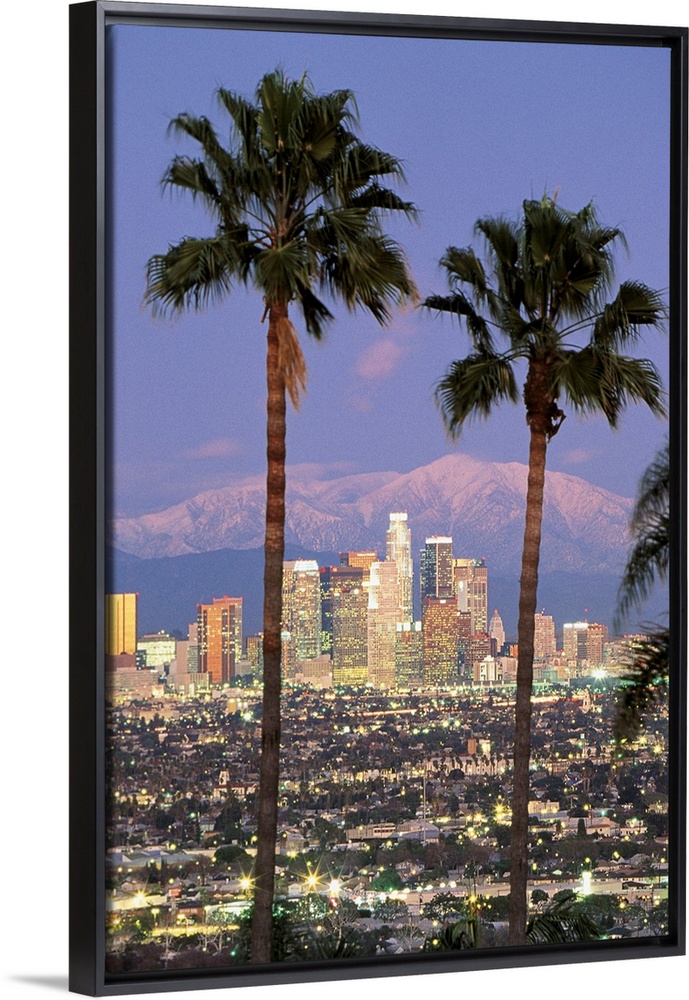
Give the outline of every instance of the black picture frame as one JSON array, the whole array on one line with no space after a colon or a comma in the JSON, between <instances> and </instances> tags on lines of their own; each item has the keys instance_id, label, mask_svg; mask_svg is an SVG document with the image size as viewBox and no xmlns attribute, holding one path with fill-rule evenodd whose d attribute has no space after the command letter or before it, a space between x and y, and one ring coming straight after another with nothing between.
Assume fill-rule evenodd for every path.
<instances>
[{"instance_id":1,"label":"black picture frame","mask_svg":"<svg viewBox=\"0 0 689 1000\"><path fill-rule=\"evenodd\" d=\"M70 990L96 996L367 978L684 955L686 928L686 585L687 109L688 29L406 15L366 14L110 2L89 2L70 5L70 493ZM280 965L224 972L197 970L108 976L105 971L105 711L104 648L106 461L108 426L105 388L108 366L106 282L109 230L105 189L107 162L105 28L114 23L245 28L269 30L454 38L668 47L672 59L669 336L671 341L670 400L671 511L674 536L670 569L671 663L670 760L670 932L662 938L653 938L453 954L385 957L303 965Z\"/></svg>"}]
</instances>

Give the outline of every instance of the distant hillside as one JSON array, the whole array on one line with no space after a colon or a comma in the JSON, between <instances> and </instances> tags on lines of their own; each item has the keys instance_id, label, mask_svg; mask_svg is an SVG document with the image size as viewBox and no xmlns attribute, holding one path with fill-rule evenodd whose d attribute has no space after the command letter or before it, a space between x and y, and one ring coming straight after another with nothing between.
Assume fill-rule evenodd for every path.
<instances>
[{"instance_id":1,"label":"distant hillside","mask_svg":"<svg viewBox=\"0 0 689 1000\"><path fill-rule=\"evenodd\" d=\"M418 553L427 535L452 534L456 556L485 557L493 573L509 576L519 573L525 502L527 467L518 463L486 463L460 454L451 454L406 474L391 472L370 473L325 480L288 480L286 542L294 548L316 552L338 552L345 549L374 549L383 554L390 511L408 511L414 553ZM116 520L111 526L111 543L120 550L147 560L223 550L257 550L263 543L264 477L248 477L220 489L206 492L161 512ZM549 471L546 480L541 567L543 573L567 572L577 574L618 576L628 547L627 525L633 502L573 476Z\"/></svg>"}]
</instances>

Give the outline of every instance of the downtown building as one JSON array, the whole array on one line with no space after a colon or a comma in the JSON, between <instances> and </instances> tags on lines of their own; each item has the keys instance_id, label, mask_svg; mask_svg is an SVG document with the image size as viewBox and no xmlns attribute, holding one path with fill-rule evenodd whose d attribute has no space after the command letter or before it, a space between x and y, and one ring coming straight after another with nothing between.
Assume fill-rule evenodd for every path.
<instances>
[{"instance_id":1,"label":"downtown building","mask_svg":"<svg viewBox=\"0 0 689 1000\"><path fill-rule=\"evenodd\" d=\"M395 668L396 686L400 688L419 687L423 681L423 630L421 621L397 622L396 629Z\"/></svg>"},{"instance_id":2,"label":"downtown building","mask_svg":"<svg viewBox=\"0 0 689 1000\"><path fill-rule=\"evenodd\" d=\"M333 644L333 592L350 583L360 587L364 585L364 571L362 567L345 564L323 567L319 571L320 579L321 619L321 652L332 654ZM368 583L369 569L366 569L366 586Z\"/></svg>"},{"instance_id":3,"label":"downtown building","mask_svg":"<svg viewBox=\"0 0 689 1000\"><path fill-rule=\"evenodd\" d=\"M589 667L600 667L604 661L605 647L608 641L608 627L599 623L576 622L563 624L563 654L566 660L575 661L578 669L585 665Z\"/></svg>"},{"instance_id":4,"label":"downtown building","mask_svg":"<svg viewBox=\"0 0 689 1000\"><path fill-rule=\"evenodd\" d=\"M367 656L368 682L376 689L394 688L396 682L396 629L401 620L402 610L400 606L400 588L397 564L391 561L371 563L368 593Z\"/></svg>"},{"instance_id":5,"label":"downtown building","mask_svg":"<svg viewBox=\"0 0 689 1000\"><path fill-rule=\"evenodd\" d=\"M207 674L210 685L232 684L236 674L236 665L242 660L242 615L243 601L242 597L225 597L215 598L211 604L198 604L197 609L197 624L196 637L198 648L198 673Z\"/></svg>"},{"instance_id":6,"label":"downtown building","mask_svg":"<svg viewBox=\"0 0 689 1000\"><path fill-rule=\"evenodd\" d=\"M364 583L365 572L361 566L348 566L350 573L340 575L334 573L331 583L330 592L332 631L332 685L362 687L368 683L368 580Z\"/></svg>"},{"instance_id":7,"label":"downtown building","mask_svg":"<svg viewBox=\"0 0 689 1000\"><path fill-rule=\"evenodd\" d=\"M488 635L495 641L496 647L496 654L501 653L506 641L506 636L503 621L497 609L495 609L489 623L488 630Z\"/></svg>"},{"instance_id":8,"label":"downtown building","mask_svg":"<svg viewBox=\"0 0 689 1000\"><path fill-rule=\"evenodd\" d=\"M131 657L135 656L137 645L137 594L133 593L105 594L105 655L118 657L123 655Z\"/></svg>"},{"instance_id":9,"label":"downtown building","mask_svg":"<svg viewBox=\"0 0 689 1000\"><path fill-rule=\"evenodd\" d=\"M319 567L315 560L283 561L282 592L282 626L283 676L292 677L298 663L321 656L321 580Z\"/></svg>"},{"instance_id":10,"label":"downtown building","mask_svg":"<svg viewBox=\"0 0 689 1000\"><path fill-rule=\"evenodd\" d=\"M471 625L472 633L488 633L488 571L484 559L452 558L452 592L457 598L458 607L460 611L468 611L471 616Z\"/></svg>"},{"instance_id":11,"label":"downtown building","mask_svg":"<svg viewBox=\"0 0 689 1000\"><path fill-rule=\"evenodd\" d=\"M544 613L536 613L534 617L534 658L537 660L547 660L555 656L557 647L554 621L553 617Z\"/></svg>"},{"instance_id":12,"label":"downtown building","mask_svg":"<svg viewBox=\"0 0 689 1000\"><path fill-rule=\"evenodd\" d=\"M420 594L422 610L426 598L449 598L453 595L452 538L448 536L432 536L426 539L424 548L420 550Z\"/></svg>"},{"instance_id":13,"label":"downtown building","mask_svg":"<svg viewBox=\"0 0 689 1000\"><path fill-rule=\"evenodd\" d=\"M399 622L413 622L413 564L411 542L411 532L408 526L408 516L406 512L392 512L389 516L389 527L386 534L386 562L392 562L396 564L397 570L399 594Z\"/></svg>"},{"instance_id":14,"label":"downtown building","mask_svg":"<svg viewBox=\"0 0 689 1000\"><path fill-rule=\"evenodd\" d=\"M423 601L423 682L425 686L452 686L457 684L459 676L458 662L459 648L459 628L457 602L453 597L426 596Z\"/></svg>"}]
</instances>

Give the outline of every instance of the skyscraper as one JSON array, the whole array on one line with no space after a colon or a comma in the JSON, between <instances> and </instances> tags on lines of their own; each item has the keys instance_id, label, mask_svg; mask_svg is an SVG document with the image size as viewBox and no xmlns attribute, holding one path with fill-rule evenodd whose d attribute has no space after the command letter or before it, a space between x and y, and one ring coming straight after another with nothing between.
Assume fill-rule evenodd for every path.
<instances>
[{"instance_id":1,"label":"skyscraper","mask_svg":"<svg viewBox=\"0 0 689 1000\"><path fill-rule=\"evenodd\" d=\"M426 539L425 545L420 554L420 593L422 606L426 597L443 598L452 597L452 538L445 536L433 536Z\"/></svg>"},{"instance_id":2,"label":"skyscraper","mask_svg":"<svg viewBox=\"0 0 689 1000\"><path fill-rule=\"evenodd\" d=\"M377 689L395 687L396 627L400 619L400 592L397 566L395 562L387 561L371 563L368 596L367 648L368 680Z\"/></svg>"},{"instance_id":3,"label":"skyscraper","mask_svg":"<svg viewBox=\"0 0 689 1000\"><path fill-rule=\"evenodd\" d=\"M556 641L554 620L552 616L541 613L536 613L534 617L535 628L534 641L534 655L535 659L546 659L555 655L556 649Z\"/></svg>"},{"instance_id":4,"label":"skyscraper","mask_svg":"<svg viewBox=\"0 0 689 1000\"><path fill-rule=\"evenodd\" d=\"M400 622L408 622L413 620L413 565L411 545L411 533L407 523L408 517L406 512L394 512L389 515L390 523L386 536L386 561L396 563L399 586Z\"/></svg>"},{"instance_id":5,"label":"skyscraper","mask_svg":"<svg viewBox=\"0 0 689 1000\"><path fill-rule=\"evenodd\" d=\"M122 593L105 595L105 654L111 656L118 656L122 654L135 655L137 643L137 593Z\"/></svg>"},{"instance_id":6,"label":"skyscraper","mask_svg":"<svg viewBox=\"0 0 689 1000\"><path fill-rule=\"evenodd\" d=\"M297 560L283 563L283 603L282 626L283 632L289 633L295 662L316 658L321 654L321 606L320 573L316 560Z\"/></svg>"},{"instance_id":7,"label":"skyscraper","mask_svg":"<svg viewBox=\"0 0 689 1000\"><path fill-rule=\"evenodd\" d=\"M363 571L361 567L345 565L322 567L320 571L321 609L321 653L332 653L333 635L333 623L332 600L333 589L339 588L347 582L353 582L358 586L363 585Z\"/></svg>"},{"instance_id":8,"label":"skyscraper","mask_svg":"<svg viewBox=\"0 0 689 1000\"><path fill-rule=\"evenodd\" d=\"M396 625L396 683L398 687L404 687L415 686L421 683L423 678L423 637L422 624L419 620L412 622L401 622Z\"/></svg>"},{"instance_id":9,"label":"skyscraper","mask_svg":"<svg viewBox=\"0 0 689 1000\"><path fill-rule=\"evenodd\" d=\"M608 640L608 628L604 624L594 623L590 623L587 631L586 652L586 657L590 665L599 666L603 664L604 656L604 647Z\"/></svg>"},{"instance_id":10,"label":"skyscraper","mask_svg":"<svg viewBox=\"0 0 689 1000\"><path fill-rule=\"evenodd\" d=\"M210 685L230 683L234 680L236 664L242 659L242 611L243 599L225 596L213 599L213 604L199 604L197 610L197 631L199 666L199 673L208 673Z\"/></svg>"},{"instance_id":11,"label":"skyscraper","mask_svg":"<svg viewBox=\"0 0 689 1000\"><path fill-rule=\"evenodd\" d=\"M368 589L363 586L364 570L360 567L353 567L360 575L358 580L350 579L332 583L332 618L333 640L332 656L334 685L366 686L368 678L367 655L368 633Z\"/></svg>"},{"instance_id":12,"label":"skyscraper","mask_svg":"<svg viewBox=\"0 0 689 1000\"><path fill-rule=\"evenodd\" d=\"M426 596L423 602L423 680L426 685L446 686L456 684L458 680L458 614L456 601L450 597L445 598Z\"/></svg>"},{"instance_id":13,"label":"skyscraper","mask_svg":"<svg viewBox=\"0 0 689 1000\"><path fill-rule=\"evenodd\" d=\"M491 638L495 640L497 653L499 653L504 645L506 636L502 619L497 609L495 609L491 618L488 629L488 633Z\"/></svg>"},{"instance_id":14,"label":"skyscraper","mask_svg":"<svg viewBox=\"0 0 689 1000\"><path fill-rule=\"evenodd\" d=\"M483 559L453 558L452 563L452 593L457 596L459 611L469 611L471 615L473 633L488 633L488 570Z\"/></svg>"},{"instance_id":15,"label":"skyscraper","mask_svg":"<svg viewBox=\"0 0 689 1000\"><path fill-rule=\"evenodd\" d=\"M587 658L587 647L588 629L589 627L587 622L576 622L563 624L563 650L564 656L568 659L575 660L580 663Z\"/></svg>"}]
</instances>

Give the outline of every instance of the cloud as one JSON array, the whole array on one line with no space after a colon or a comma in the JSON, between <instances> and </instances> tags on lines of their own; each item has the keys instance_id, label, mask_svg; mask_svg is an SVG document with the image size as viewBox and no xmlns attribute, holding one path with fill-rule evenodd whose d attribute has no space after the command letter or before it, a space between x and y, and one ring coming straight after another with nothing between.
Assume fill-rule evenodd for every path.
<instances>
[{"instance_id":1,"label":"cloud","mask_svg":"<svg viewBox=\"0 0 689 1000\"><path fill-rule=\"evenodd\" d=\"M564 454L562 461L566 464L576 465L584 463L596 457L597 453L594 449L589 449L580 448L576 449L572 449Z\"/></svg>"},{"instance_id":2,"label":"cloud","mask_svg":"<svg viewBox=\"0 0 689 1000\"><path fill-rule=\"evenodd\" d=\"M390 338L386 338L378 341L363 351L356 364L356 374L363 379L370 381L376 381L385 379L392 375L408 352L409 348Z\"/></svg>"},{"instance_id":3,"label":"cloud","mask_svg":"<svg viewBox=\"0 0 689 1000\"><path fill-rule=\"evenodd\" d=\"M200 460L220 458L238 454L241 450L241 445L236 441L232 439L216 439L204 443L193 449L189 450L184 453L184 458L195 460Z\"/></svg>"}]
</instances>

